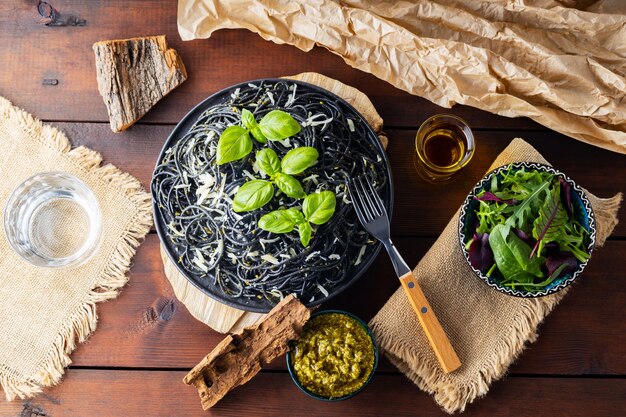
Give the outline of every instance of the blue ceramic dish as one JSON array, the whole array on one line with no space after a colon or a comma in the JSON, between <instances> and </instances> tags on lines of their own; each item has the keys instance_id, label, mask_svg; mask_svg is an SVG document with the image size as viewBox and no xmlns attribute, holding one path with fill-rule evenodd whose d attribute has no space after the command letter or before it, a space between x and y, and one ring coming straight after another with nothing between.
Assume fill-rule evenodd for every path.
<instances>
[{"instance_id":1,"label":"blue ceramic dish","mask_svg":"<svg viewBox=\"0 0 626 417\"><path fill-rule=\"evenodd\" d=\"M591 255L594 248L596 236L596 226L595 219L591 205L582 188L563 173L547 165L536 163L520 162L500 167L489 173L474 187L463 203L459 218L459 240L463 254L470 267L482 281L491 287L503 293L514 296L526 298L533 298L548 295L561 290L569 285L582 273L588 262L578 262L578 266L573 272L560 276L541 290L533 291L511 288L498 284L502 277L497 269L491 277L487 277L485 273L473 267L470 262L469 252L465 247L467 241L472 238L478 221L475 212L480 202L473 198L490 184L494 175L501 179L503 171L516 170L523 168L549 172L564 180L571 185L571 197L574 218L588 231L587 251Z\"/></svg>"},{"instance_id":2,"label":"blue ceramic dish","mask_svg":"<svg viewBox=\"0 0 626 417\"><path fill-rule=\"evenodd\" d=\"M339 314L344 315L352 319L362 326L371 340L374 351L374 362L372 370L368 377L361 387L355 391L344 396L331 398L322 396L312 392L303 386L298 379L293 368L291 351L287 352L286 359L288 371L293 381L300 390L311 397L323 401L333 402L345 400L353 397L363 390L371 381L376 371L379 360L379 351L374 337L370 329L366 323L351 313L341 310L322 310L311 315L311 319L318 316L328 314Z\"/></svg>"}]
</instances>

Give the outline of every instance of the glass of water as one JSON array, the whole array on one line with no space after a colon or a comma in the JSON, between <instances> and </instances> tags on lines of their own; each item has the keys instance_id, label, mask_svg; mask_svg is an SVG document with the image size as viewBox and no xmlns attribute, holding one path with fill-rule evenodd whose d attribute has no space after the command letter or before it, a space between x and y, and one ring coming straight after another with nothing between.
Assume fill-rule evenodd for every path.
<instances>
[{"instance_id":1,"label":"glass of water","mask_svg":"<svg viewBox=\"0 0 626 417\"><path fill-rule=\"evenodd\" d=\"M62 172L47 172L35 175L27 179L14 190L7 202L4 213L4 228L7 239L12 248L24 259L34 265L42 267L61 267L76 266L86 261L95 251L99 245L101 234L101 215L99 205L92 190L82 181L73 175Z\"/></svg>"}]
</instances>

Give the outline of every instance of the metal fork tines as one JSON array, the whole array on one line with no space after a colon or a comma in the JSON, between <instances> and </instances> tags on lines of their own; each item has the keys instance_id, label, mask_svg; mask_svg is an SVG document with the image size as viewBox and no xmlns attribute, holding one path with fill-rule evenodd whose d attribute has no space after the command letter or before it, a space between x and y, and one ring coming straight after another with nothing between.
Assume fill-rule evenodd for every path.
<instances>
[{"instance_id":1,"label":"metal fork tines","mask_svg":"<svg viewBox=\"0 0 626 417\"><path fill-rule=\"evenodd\" d=\"M349 186L351 198L359 220L367 231L384 245L390 257L395 270L399 277L410 271L408 266L399 253L393 244L390 238L390 225L387 213L384 205L378 194L369 180L362 175L350 181Z\"/></svg>"}]
</instances>

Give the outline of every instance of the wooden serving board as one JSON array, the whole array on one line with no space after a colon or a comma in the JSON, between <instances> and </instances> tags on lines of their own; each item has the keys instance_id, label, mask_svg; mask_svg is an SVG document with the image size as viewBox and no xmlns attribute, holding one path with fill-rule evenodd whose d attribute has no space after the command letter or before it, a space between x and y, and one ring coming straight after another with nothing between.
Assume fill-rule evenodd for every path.
<instances>
[{"instance_id":1,"label":"wooden serving board","mask_svg":"<svg viewBox=\"0 0 626 417\"><path fill-rule=\"evenodd\" d=\"M176 296L187 308L194 317L220 333L238 333L244 328L257 322L265 316L264 314L244 311L226 305L206 295L180 273L161 245L161 256L163 261L165 274L172 286ZM388 140L382 131L383 121L371 102L365 94L354 88L318 73L303 73L285 78L297 80L313 84L332 92L347 101L364 117L377 134L384 148L387 147Z\"/></svg>"}]
</instances>

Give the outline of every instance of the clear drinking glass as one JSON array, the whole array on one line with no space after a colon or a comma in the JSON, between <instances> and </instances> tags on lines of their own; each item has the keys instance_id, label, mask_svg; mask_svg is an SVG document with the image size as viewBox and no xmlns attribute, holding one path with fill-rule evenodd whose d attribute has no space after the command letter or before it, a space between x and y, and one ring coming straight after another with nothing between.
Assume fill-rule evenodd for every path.
<instances>
[{"instance_id":1,"label":"clear drinking glass","mask_svg":"<svg viewBox=\"0 0 626 417\"><path fill-rule=\"evenodd\" d=\"M100 241L101 231L101 215L99 205L93 192L85 183L73 175L62 172L48 172L35 175L27 179L14 190L7 202L4 213L4 229L8 242L19 255L31 264L42 267L60 267L75 266L83 263L95 252Z\"/></svg>"},{"instance_id":2,"label":"clear drinking glass","mask_svg":"<svg viewBox=\"0 0 626 417\"><path fill-rule=\"evenodd\" d=\"M456 116L448 114L438 114L427 119L420 127L416 135L414 163L417 170L421 177L429 182L436 183L445 182L449 180L470 161L475 149L474 137L472 131L464 120Z\"/></svg>"}]
</instances>

